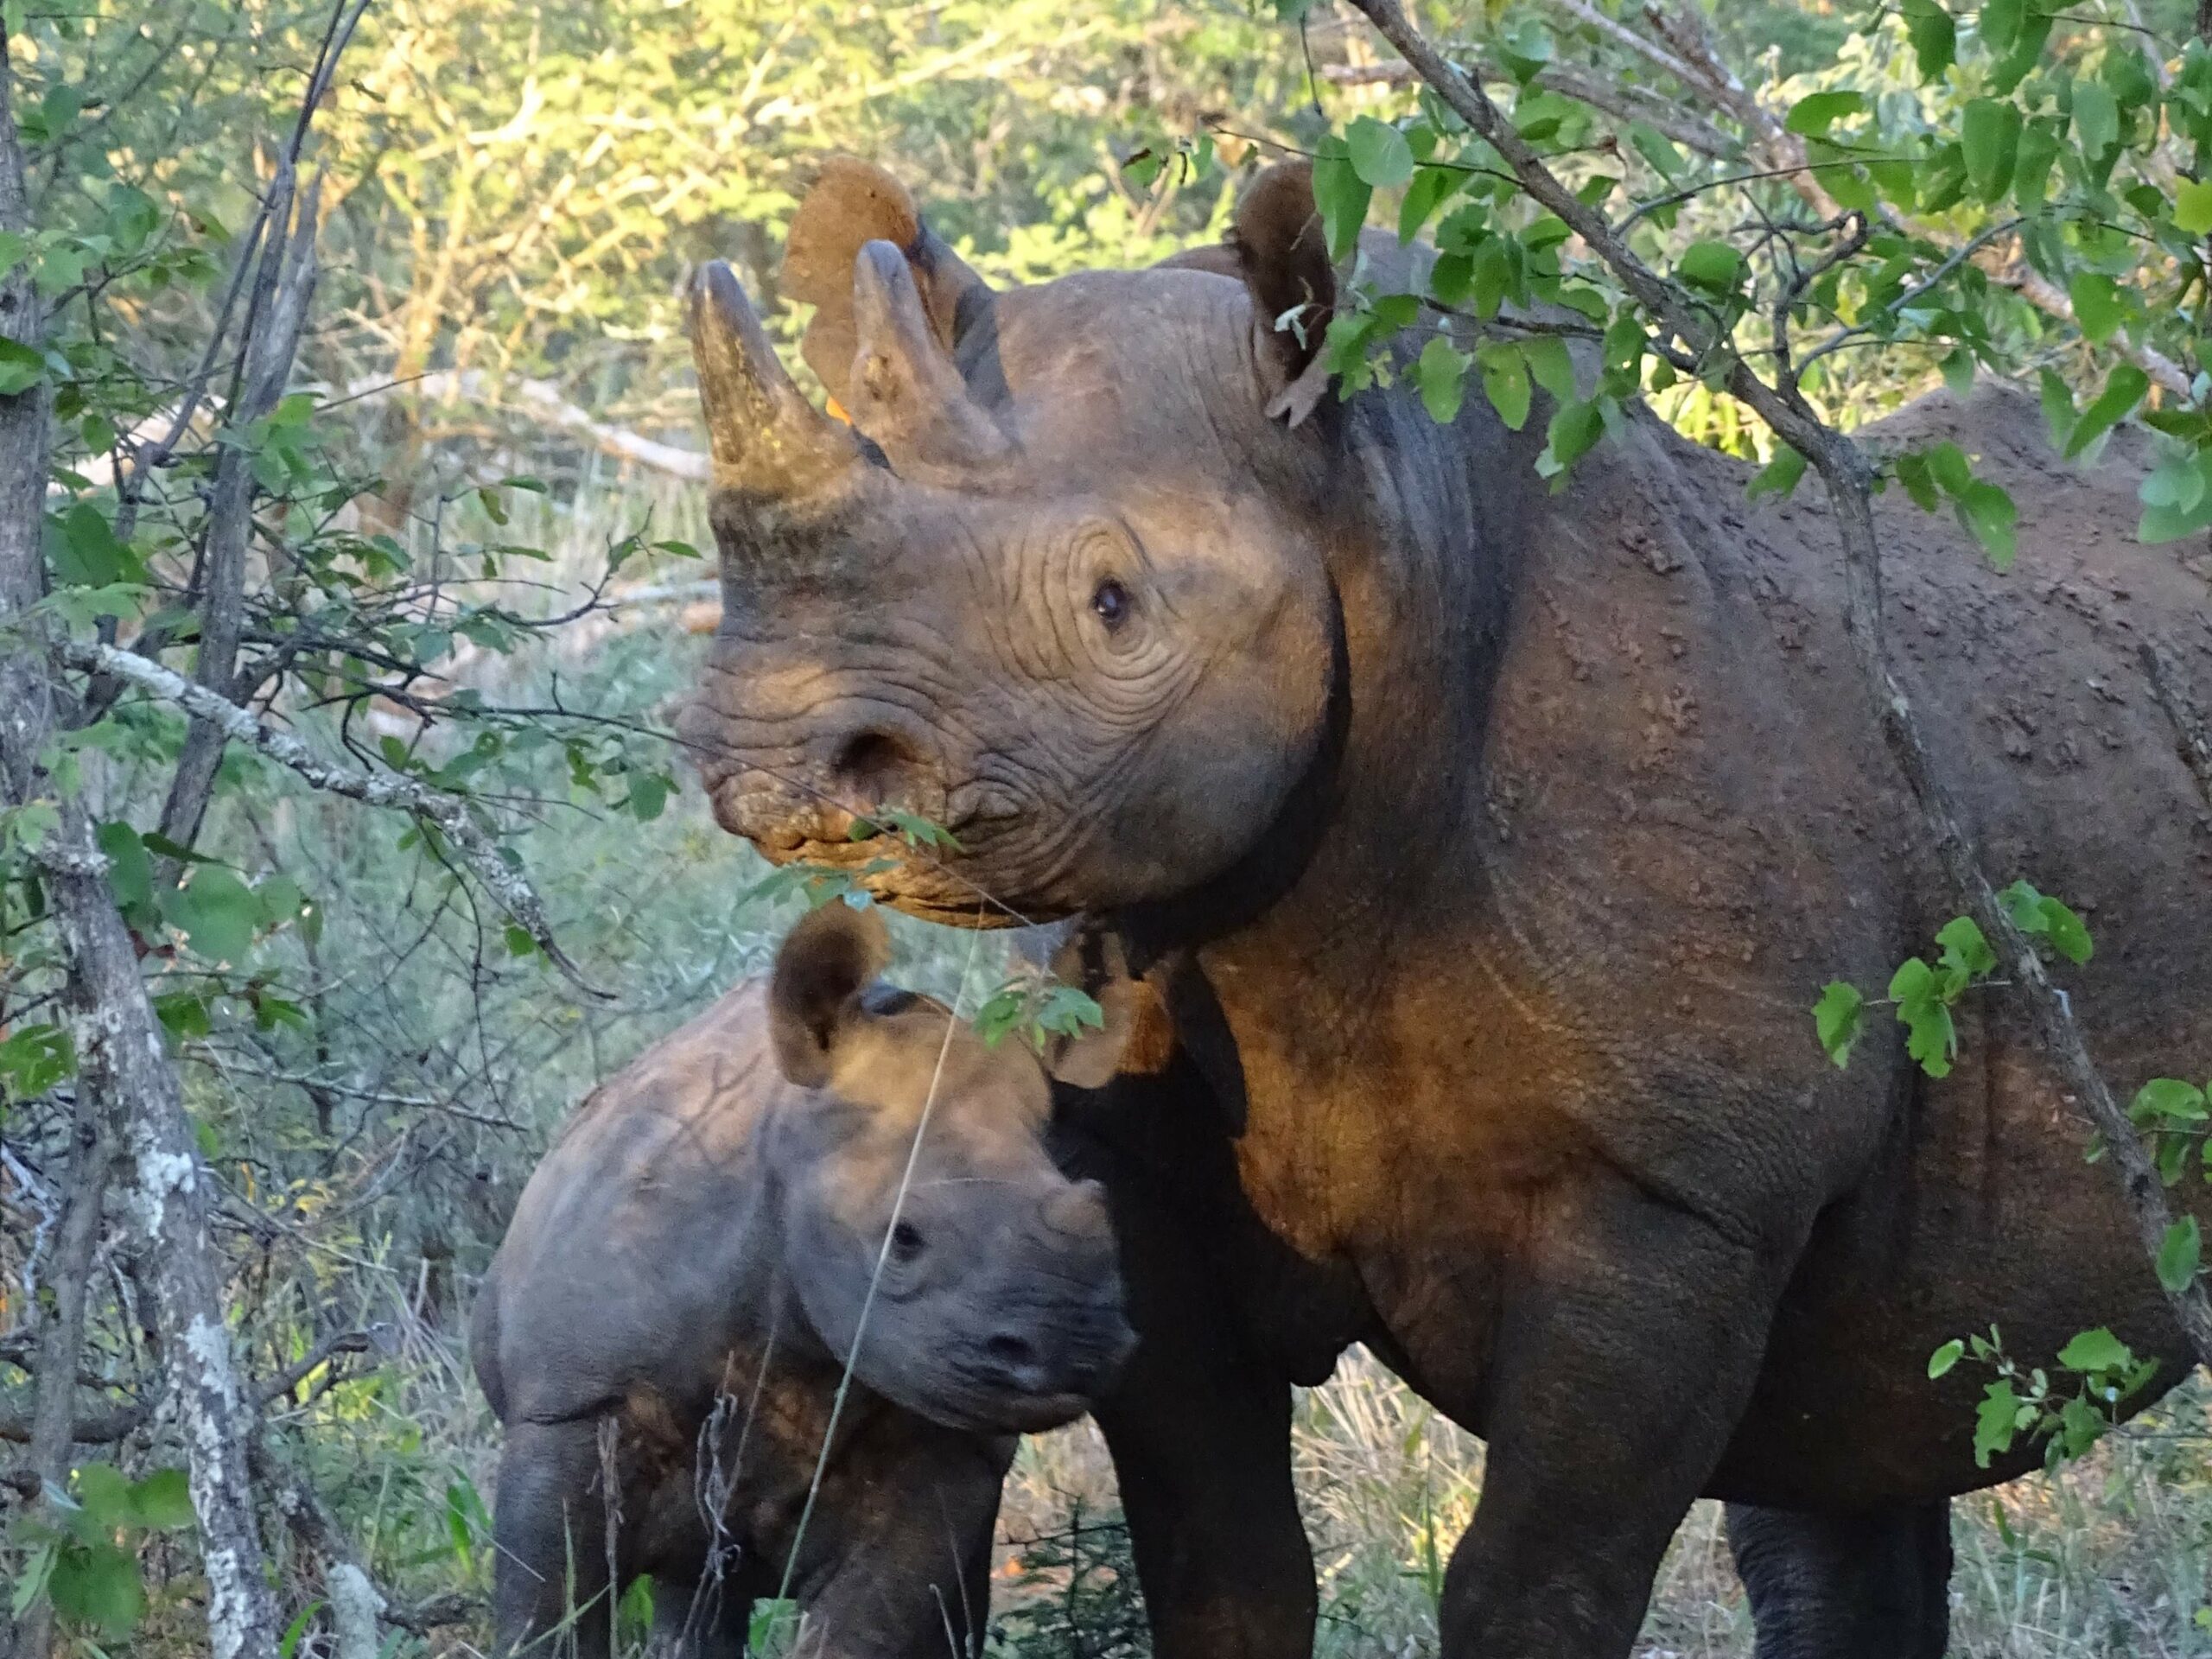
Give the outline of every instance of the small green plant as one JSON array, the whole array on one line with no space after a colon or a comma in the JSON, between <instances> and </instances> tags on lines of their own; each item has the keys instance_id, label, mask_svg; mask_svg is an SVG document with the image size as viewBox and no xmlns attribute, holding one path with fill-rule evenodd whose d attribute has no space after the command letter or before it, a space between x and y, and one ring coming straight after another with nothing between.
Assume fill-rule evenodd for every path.
<instances>
[{"instance_id":1,"label":"small green plant","mask_svg":"<svg viewBox=\"0 0 2212 1659\"><path fill-rule=\"evenodd\" d=\"M1116 1513L1094 1515L1079 1497L1071 1503L1065 1527L1031 1540L1020 1549L1006 1611L992 1623L993 1649L1010 1659L1141 1659L1151 1652L1147 1627L1126 1522Z\"/></svg>"},{"instance_id":2,"label":"small green plant","mask_svg":"<svg viewBox=\"0 0 2212 1659\"><path fill-rule=\"evenodd\" d=\"M1993 1457L2008 1452L2022 1436L2045 1442L2046 1466L2052 1469L2088 1452L2116 1421L2120 1408L2158 1374L2158 1360L2139 1358L2128 1345L2102 1326L2079 1332L2059 1351L2055 1363L2057 1377L2044 1367L2024 1367L2005 1351L1997 1326L1987 1333L1946 1342L1931 1354L1927 1369L1931 1381L1945 1376L1965 1359L1993 1370L1978 1409L1974 1442L1977 1466L1987 1468Z\"/></svg>"},{"instance_id":3,"label":"small green plant","mask_svg":"<svg viewBox=\"0 0 2212 1659\"><path fill-rule=\"evenodd\" d=\"M15 1585L10 1608L11 1618L20 1619L44 1596L64 1624L95 1633L103 1643L122 1643L134 1632L147 1606L137 1550L149 1534L189 1529L195 1521L184 1470L164 1468L134 1484L111 1464L94 1462L78 1470L73 1494L53 1505L51 1519L24 1516L14 1528L15 1541L27 1548L28 1557Z\"/></svg>"}]
</instances>

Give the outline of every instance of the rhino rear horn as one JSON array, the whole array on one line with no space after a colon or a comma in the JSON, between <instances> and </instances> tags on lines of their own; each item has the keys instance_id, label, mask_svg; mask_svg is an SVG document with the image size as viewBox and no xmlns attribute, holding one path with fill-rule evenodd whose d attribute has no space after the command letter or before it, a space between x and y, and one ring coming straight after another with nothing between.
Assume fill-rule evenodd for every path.
<instances>
[{"instance_id":1,"label":"rhino rear horn","mask_svg":"<svg viewBox=\"0 0 2212 1659\"><path fill-rule=\"evenodd\" d=\"M719 259L706 265L694 276L690 296L690 330L713 458L715 485L760 500L809 493L860 458L852 432L810 405L785 371L730 267Z\"/></svg>"},{"instance_id":2,"label":"rhino rear horn","mask_svg":"<svg viewBox=\"0 0 2212 1659\"><path fill-rule=\"evenodd\" d=\"M888 241L908 265L931 336L949 353L988 308L993 291L926 224L906 188L882 168L847 156L825 160L794 217L785 245L782 282L793 298L818 308L801 346L804 359L841 404L852 406L849 380L855 361L858 330L855 309L855 271L859 251L870 241Z\"/></svg>"},{"instance_id":3,"label":"rhino rear horn","mask_svg":"<svg viewBox=\"0 0 2212 1659\"><path fill-rule=\"evenodd\" d=\"M1006 435L973 398L931 327L908 260L893 243L879 239L864 244L856 257L852 276L852 313L855 343L845 404L855 426L884 450L894 467L961 470L988 464L1011 448Z\"/></svg>"}]
</instances>

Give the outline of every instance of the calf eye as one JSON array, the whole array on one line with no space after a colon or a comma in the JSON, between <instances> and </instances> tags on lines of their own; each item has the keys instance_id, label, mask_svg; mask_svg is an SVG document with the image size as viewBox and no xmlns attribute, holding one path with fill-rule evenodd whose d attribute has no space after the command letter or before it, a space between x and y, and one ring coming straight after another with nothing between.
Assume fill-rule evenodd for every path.
<instances>
[{"instance_id":1,"label":"calf eye","mask_svg":"<svg viewBox=\"0 0 2212 1659\"><path fill-rule=\"evenodd\" d=\"M1125 620L1133 602L1127 589L1120 581L1110 577L1100 582L1092 597L1091 607L1109 630L1118 628Z\"/></svg>"},{"instance_id":2,"label":"calf eye","mask_svg":"<svg viewBox=\"0 0 2212 1659\"><path fill-rule=\"evenodd\" d=\"M921 1254L924 1245L923 1237L919 1230L910 1223L901 1220L893 1229L890 1243L891 1259L896 1263L902 1265L909 1264Z\"/></svg>"}]
</instances>

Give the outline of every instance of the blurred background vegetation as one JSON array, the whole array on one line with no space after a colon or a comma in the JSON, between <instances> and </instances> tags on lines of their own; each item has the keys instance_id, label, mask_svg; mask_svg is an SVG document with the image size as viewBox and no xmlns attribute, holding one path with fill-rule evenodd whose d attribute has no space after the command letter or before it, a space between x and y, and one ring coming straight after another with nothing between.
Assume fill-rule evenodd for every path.
<instances>
[{"instance_id":1,"label":"blurred background vegetation","mask_svg":"<svg viewBox=\"0 0 2212 1659\"><path fill-rule=\"evenodd\" d=\"M376 641L255 695L320 742L467 785L504 813L565 950L613 999L588 998L506 934L407 829L232 752L194 848L264 891L282 875L302 901L218 963L183 925L143 930L202 1147L218 1172L233 1329L247 1370L277 1376L335 1336L361 1337L275 1400L270 1419L385 1586L417 1603L486 1587L494 1427L466 1367L465 1310L523 1179L582 1093L764 959L794 906L753 895L764 868L713 826L665 730L712 619L700 489L652 457L701 447L677 296L696 260L731 257L785 339L804 321L776 292L779 245L811 162L838 150L874 158L911 183L944 233L1000 283L1150 260L1218 234L1245 165L1360 111L1403 106L1362 22L1323 3L1294 22L1237 0L381 0L368 7L315 118L304 166L321 173L321 276L291 385L314 397L296 480L264 502L263 542L328 553L309 586ZM293 0L92 0L9 17L41 226L63 230L40 275L80 372L66 420L57 534L73 500L112 505L118 433L162 422L196 371L334 14ZM2212 1520L2202 1402L2183 1395L2063 1475L1961 1503L1959 1652L1994 1656L2202 1652ZM1430 1652L1443 1560L1480 1490L1480 1450L1357 1354L1300 1407L1298 1457L1324 1581L1324 1652L1376 1656ZM1007 1499L1003 1650L1029 1659L1140 1652L1109 1476L1094 1434L1080 1427L1026 1447ZM29 1412L28 1350L68 1160L67 1093L26 1065L0 1077L0 1423ZM1878 84L1902 48L1895 17L1818 0L1733 0L1710 18L1737 71L1778 110L1829 75ZM177 1460L139 1404L147 1355L127 1240L101 1248L84 1368L123 1431L95 1451L135 1478ZM1700 1507L1669 1560L1646 1634L1653 1655L1745 1655L1749 1629L1710 1505ZM135 1618L64 1620L57 1651L188 1655L207 1642L190 1545L156 1529L134 1539L147 1605ZM151 824L184 728L156 706L124 701L85 775L103 821ZM207 484L188 442L128 541L156 576L188 555ZM1850 423L1936 384L1936 363L1908 349L1852 359L1823 393ZM52 966L17 899L0 941L0 1042L35 1025ZM1662 404L1691 434L1749 454L1764 442L1694 385ZM313 1572L271 1536L299 1654L325 1641ZM156 222L127 283L69 250L118 232L143 197ZM950 995L958 962L932 930L901 923L902 976ZM1545 16L1590 63L1610 63L1604 35L1544 8L1467 12L1473 37ZM487 1626L467 1611L457 1623L392 1633L391 1653L469 1653ZM2072 349L2016 322L2024 370ZM1125 164L1169 156L1210 132L1211 166ZM0 1573L21 1582L32 1551L0 1543ZM255 582L282 590L289 567L272 550Z\"/></svg>"}]
</instances>

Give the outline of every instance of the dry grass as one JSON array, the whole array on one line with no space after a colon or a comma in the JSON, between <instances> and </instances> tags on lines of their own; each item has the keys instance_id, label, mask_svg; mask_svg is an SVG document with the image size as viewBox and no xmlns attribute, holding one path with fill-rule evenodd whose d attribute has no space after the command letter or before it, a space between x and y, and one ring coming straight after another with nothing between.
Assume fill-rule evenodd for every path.
<instances>
[{"instance_id":1,"label":"dry grass","mask_svg":"<svg viewBox=\"0 0 2212 1659\"><path fill-rule=\"evenodd\" d=\"M2195 1623L2205 1600L2212 1499L2206 1476L2212 1431L2206 1392L2194 1387L2056 1477L2037 1476L1955 1505L1954 1653L1960 1659L2076 1659L2212 1654L2212 1635ZM1363 1351L1353 1351L1327 1384L1303 1395L1294 1433L1296 1469L1323 1595L1319 1651L1326 1659L1408 1659L1436 1652L1435 1594L1443 1563L1480 1494L1481 1444L1430 1410ZM1641 1659L1749 1659L1750 1619L1726 1551L1719 1505L1700 1502L1683 1523L1660 1572L1638 1651ZM1085 1423L1027 1443L1007 1491L1005 1531L1016 1539L1049 1534L1077 1501L1090 1515L1112 1503L1112 1474L1096 1431Z\"/></svg>"}]
</instances>

